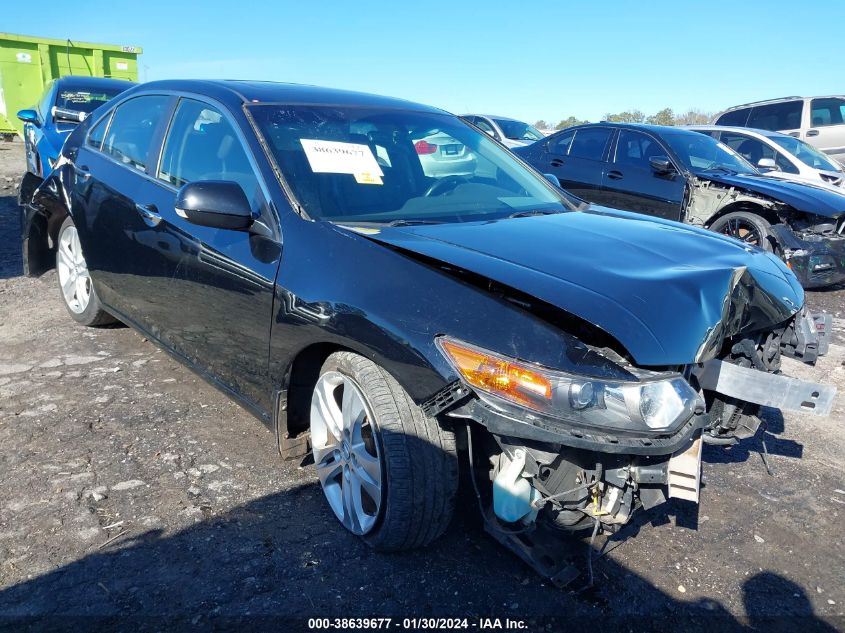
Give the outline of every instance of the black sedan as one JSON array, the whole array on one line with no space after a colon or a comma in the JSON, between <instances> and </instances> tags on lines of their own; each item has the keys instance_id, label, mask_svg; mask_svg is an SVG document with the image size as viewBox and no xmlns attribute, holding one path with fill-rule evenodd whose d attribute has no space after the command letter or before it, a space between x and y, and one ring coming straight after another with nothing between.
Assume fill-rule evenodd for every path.
<instances>
[{"instance_id":1,"label":"black sedan","mask_svg":"<svg viewBox=\"0 0 845 633\"><path fill-rule=\"evenodd\" d=\"M826 414L834 391L776 374L782 352L812 362L823 349L829 321L805 312L803 290L793 274L774 256L695 227L587 206L565 194L486 135L443 111L398 100L325 89L268 83L168 81L134 87L79 126L65 144L56 168L27 206L24 224L26 270L35 275L56 263L60 294L71 316L82 325L98 325L117 319L136 328L248 408L272 429L283 457L311 457L331 511L346 528L380 550L395 550L427 544L447 529L458 484L458 449L466 450L487 527L550 577L559 573L525 536L546 527L613 529L625 523L638 505L656 505L667 495L697 500L702 439L727 444L755 432L759 404ZM473 171L467 175L467 163L424 160L439 139L448 139L450 155L473 155Z\"/></svg>"},{"instance_id":2,"label":"black sedan","mask_svg":"<svg viewBox=\"0 0 845 633\"><path fill-rule=\"evenodd\" d=\"M705 227L779 254L807 288L826 286L845 280L845 193L830 188L766 177L728 146L689 130L662 126L601 123L569 128L531 145L513 150L541 172L555 175L565 189L586 200L609 207L653 215Z\"/></svg>"}]
</instances>

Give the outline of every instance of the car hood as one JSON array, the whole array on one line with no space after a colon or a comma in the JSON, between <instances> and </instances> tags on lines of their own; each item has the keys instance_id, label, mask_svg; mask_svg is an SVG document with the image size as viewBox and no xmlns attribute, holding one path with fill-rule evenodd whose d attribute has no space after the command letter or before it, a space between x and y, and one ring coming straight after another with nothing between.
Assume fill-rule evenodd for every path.
<instances>
[{"instance_id":1,"label":"car hood","mask_svg":"<svg viewBox=\"0 0 845 633\"><path fill-rule=\"evenodd\" d=\"M799 211L829 217L837 217L845 213L845 194L820 183L818 185L804 182L794 181L764 176L735 174L735 175L706 172L696 172L697 177L730 186L738 187L773 198L789 205Z\"/></svg>"},{"instance_id":2,"label":"car hood","mask_svg":"<svg viewBox=\"0 0 845 633\"><path fill-rule=\"evenodd\" d=\"M483 222L409 226L360 231L373 240L405 252L466 270L517 290L592 323L617 339L640 366L665 366L701 362L716 355L725 337L770 327L786 320L804 304L803 290L794 275L774 256L711 232L673 222L656 220L640 215L592 207L584 211ZM495 315L472 315L476 318L495 318Z\"/></svg>"}]
</instances>

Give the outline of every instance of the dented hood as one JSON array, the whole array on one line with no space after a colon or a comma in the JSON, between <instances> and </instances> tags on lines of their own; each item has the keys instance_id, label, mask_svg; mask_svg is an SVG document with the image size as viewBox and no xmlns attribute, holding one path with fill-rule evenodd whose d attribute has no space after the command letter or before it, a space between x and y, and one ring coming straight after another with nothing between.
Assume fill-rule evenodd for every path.
<instances>
[{"instance_id":1,"label":"dented hood","mask_svg":"<svg viewBox=\"0 0 845 633\"><path fill-rule=\"evenodd\" d=\"M845 191L839 191L822 183L816 184L757 175L725 174L710 172L700 172L696 174L699 178L761 194L787 204L799 211L832 218L845 214Z\"/></svg>"},{"instance_id":2,"label":"dented hood","mask_svg":"<svg viewBox=\"0 0 845 633\"><path fill-rule=\"evenodd\" d=\"M725 336L767 328L786 320L804 304L803 290L794 275L778 259L762 251L708 231L640 215L591 207L589 211L508 219L491 222L455 223L386 228L366 235L375 241L459 267L523 292L592 323L615 337L639 365L676 365L703 361L716 355ZM482 319L496 315L474 315Z\"/></svg>"}]
</instances>

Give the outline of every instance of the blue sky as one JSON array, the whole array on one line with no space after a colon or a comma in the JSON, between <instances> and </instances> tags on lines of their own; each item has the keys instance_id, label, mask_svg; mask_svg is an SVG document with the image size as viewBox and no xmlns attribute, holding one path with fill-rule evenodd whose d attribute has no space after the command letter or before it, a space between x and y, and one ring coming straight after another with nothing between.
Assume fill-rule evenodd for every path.
<instances>
[{"instance_id":1,"label":"blue sky","mask_svg":"<svg viewBox=\"0 0 845 633\"><path fill-rule=\"evenodd\" d=\"M184 77L259 78L353 89L399 97L434 105L456 113L479 112L507 115L532 121L542 118L553 124L570 115L597 121L605 113L637 108L649 114L668 106L679 112L694 108L713 111L748 101L797 94L845 93L845 74L842 70L843 19L838 9L790 0L682 2L606 0L602 2L390 1L239 2L206 0L202 3L154 0L125 2L90 0L84 3L40 1L37 11L7 6L1 30L22 34L143 46L141 79Z\"/></svg>"}]
</instances>

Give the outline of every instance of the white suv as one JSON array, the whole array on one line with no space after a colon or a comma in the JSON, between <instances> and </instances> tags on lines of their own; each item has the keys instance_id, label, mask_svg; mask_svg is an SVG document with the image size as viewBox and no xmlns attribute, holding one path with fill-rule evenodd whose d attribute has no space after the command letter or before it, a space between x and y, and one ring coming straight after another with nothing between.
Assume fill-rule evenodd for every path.
<instances>
[{"instance_id":1,"label":"white suv","mask_svg":"<svg viewBox=\"0 0 845 633\"><path fill-rule=\"evenodd\" d=\"M808 182L812 184L833 186L839 188L845 187L845 169L827 155L798 138L778 132L748 128L710 125L693 125L686 128L706 134L725 144L738 153L768 176L789 180Z\"/></svg>"},{"instance_id":2,"label":"white suv","mask_svg":"<svg viewBox=\"0 0 845 633\"><path fill-rule=\"evenodd\" d=\"M803 140L837 159L841 162L845 161L845 95L814 97L789 97L746 104L730 108L715 117L713 123L718 125L755 128L783 132Z\"/></svg>"}]
</instances>

